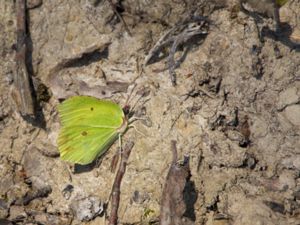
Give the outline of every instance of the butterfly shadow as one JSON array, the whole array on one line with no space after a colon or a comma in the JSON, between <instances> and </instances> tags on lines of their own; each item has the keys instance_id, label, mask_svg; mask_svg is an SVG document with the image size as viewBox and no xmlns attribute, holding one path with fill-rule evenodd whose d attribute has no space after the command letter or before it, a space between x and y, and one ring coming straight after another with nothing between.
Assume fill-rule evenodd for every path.
<instances>
[{"instance_id":1,"label":"butterfly shadow","mask_svg":"<svg viewBox=\"0 0 300 225\"><path fill-rule=\"evenodd\" d=\"M102 156L100 156L100 157L96 159L92 162L88 164L85 165L77 164L74 165L74 172L72 173L77 174L93 171L92 170L95 168L99 167L101 164L104 157Z\"/></svg>"},{"instance_id":2,"label":"butterfly shadow","mask_svg":"<svg viewBox=\"0 0 300 225\"><path fill-rule=\"evenodd\" d=\"M261 32L261 34L262 38L266 37L275 40L273 41L277 41L284 45L288 47L291 51L300 52L300 43L293 41L290 37L293 31L292 27L289 24L285 23L281 23L281 31L280 33L272 30L267 27L264 27Z\"/></svg>"},{"instance_id":3,"label":"butterfly shadow","mask_svg":"<svg viewBox=\"0 0 300 225\"><path fill-rule=\"evenodd\" d=\"M275 29L277 30L273 30L266 26L263 26L261 30L258 26L259 24L263 24L263 21L264 15L260 13L256 12L252 12L247 10L243 8L240 9L247 15L253 18L257 27L258 31L258 35L260 40L263 44L264 38L268 38L277 41L286 46L291 50L293 50L297 52L300 52L300 43L293 41L290 37L293 31L292 27L288 23L280 22L279 20L278 28Z\"/></svg>"},{"instance_id":4,"label":"butterfly shadow","mask_svg":"<svg viewBox=\"0 0 300 225\"><path fill-rule=\"evenodd\" d=\"M89 172L94 169L97 164L96 160L97 161L96 159L95 161L94 161L91 163L86 165L76 164L74 166L74 174L78 174L82 173Z\"/></svg>"},{"instance_id":5,"label":"butterfly shadow","mask_svg":"<svg viewBox=\"0 0 300 225\"><path fill-rule=\"evenodd\" d=\"M94 168L98 168L101 165L102 161L103 160L106 153L104 153L104 154L100 156L101 157L95 159L94 161L90 163L85 165L77 164L75 162L74 167L73 173L76 174L84 173L92 171Z\"/></svg>"}]
</instances>

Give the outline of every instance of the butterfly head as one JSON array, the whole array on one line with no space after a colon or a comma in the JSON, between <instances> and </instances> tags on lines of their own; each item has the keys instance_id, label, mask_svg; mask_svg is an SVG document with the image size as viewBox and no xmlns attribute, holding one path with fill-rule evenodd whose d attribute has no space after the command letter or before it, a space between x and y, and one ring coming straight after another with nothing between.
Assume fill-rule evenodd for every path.
<instances>
[{"instance_id":1,"label":"butterfly head","mask_svg":"<svg viewBox=\"0 0 300 225\"><path fill-rule=\"evenodd\" d=\"M128 118L128 119L132 117L134 113L134 111L132 111L130 106L129 105L125 105L122 109L124 113L126 118Z\"/></svg>"},{"instance_id":2,"label":"butterfly head","mask_svg":"<svg viewBox=\"0 0 300 225\"><path fill-rule=\"evenodd\" d=\"M122 109L125 115L128 116L130 113L130 106L129 105L125 105Z\"/></svg>"}]
</instances>

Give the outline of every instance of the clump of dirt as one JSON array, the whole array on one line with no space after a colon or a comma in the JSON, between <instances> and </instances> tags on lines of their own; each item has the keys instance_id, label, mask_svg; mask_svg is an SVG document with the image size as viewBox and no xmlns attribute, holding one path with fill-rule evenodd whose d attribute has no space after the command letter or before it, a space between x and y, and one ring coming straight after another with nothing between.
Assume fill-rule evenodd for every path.
<instances>
[{"instance_id":1,"label":"clump of dirt","mask_svg":"<svg viewBox=\"0 0 300 225\"><path fill-rule=\"evenodd\" d=\"M148 224L157 222L160 214L160 205L163 187L172 158L170 147L171 140L176 140L179 158L189 154L190 180L190 198L187 202L190 222L203 225L232 224L298 224L300 219L300 85L299 26L300 2L291 0L280 9L282 33L276 33L273 19L249 10L253 15L240 11L238 1L192 1L142 1L123 0L113 10L108 1L68 0L39 1L38 6L28 10L30 36L32 47L32 71L41 88L39 116L35 123L29 123L20 116L10 96L10 91L15 67L13 46L15 42L16 12L13 1L6 1L0 5L0 53L1 57L0 136L0 219L8 224L105 224L105 212L115 174L110 172L110 165L118 144L113 145L98 165L86 168L79 168L59 160L56 141L60 125L58 117L57 106L61 100L74 95L87 95L109 99L124 106L128 97L130 105L135 105L135 112L146 119L134 122L136 127L143 135L131 128L124 136L123 141L130 140L135 142L122 184L119 217L119 224ZM182 23L186 18L201 18L206 20L206 34L195 35L175 46L182 31L191 31L200 24ZM167 46L161 46L147 66L144 61L151 50L166 33L175 30ZM176 78L176 86L171 85L169 53L174 53L172 63ZM121 21L116 12L124 19L125 23Z\"/></svg>"}]
</instances>

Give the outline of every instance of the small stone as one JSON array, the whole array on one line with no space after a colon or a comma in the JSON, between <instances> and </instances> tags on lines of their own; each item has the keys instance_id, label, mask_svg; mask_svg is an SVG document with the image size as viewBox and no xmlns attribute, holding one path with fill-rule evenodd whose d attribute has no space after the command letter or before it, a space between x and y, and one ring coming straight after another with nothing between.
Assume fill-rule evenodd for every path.
<instances>
[{"instance_id":1,"label":"small stone","mask_svg":"<svg viewBox=\"0 0 300 225\"><path fill-rule=\"evenodd\" d=\"M142 204L144 202L149 199L149 197L148 193L142 192L137 191L139 190L135 190L131 199L131 202L134 202L138 204Z\"/></svg>"},{"instance_id":2,"label":"small stone","mask_svg":"<svg viewBox=\"0 0 300 225\"><path fill-rule=\"evenodd\" d=\"M70 206L76 218L81 221L89 221L100 215L104 212L104 205L101 200L97 197L96 196L92 196L90 197L89 197L73 201Z\"/></svg>"},{"instance_id":3,"label":"small stone","mask_svg":"<svg viewBox=\"0 0 300 225\"><path fill-rule=\"evenodd\" d=\"M25 152L24 157L24 161L23 166L24 164L24 170L26 171L26 175L29 177L36 176L42 176L42 172L44 172L43 169L44 171L43 165L40 159L41 159L42 156L35 146L29 149L30 151Z\"/></svg>"},{"instance_id":4,"label":"small stone","mask_svg":"<svg viewBox=\"0 0 300 225\"><path fill-rule=\"evenodd\" d=\"M26 194L29 190L29 187L24 183L20 183L16 185L13 185L11 189L7 192L6 198L9 206L10 205L13 203L15 204L13 205L21 205L22 203L22 199Z\"/></svg>"},{"instance_id":5,"label":"small stone","mask_svg":"<svg viewBox=\"0 0 300 225\"><path fill-rule=\"evenodd\" d=\"M297 105L292 105L286 108L285 111L285 115L288 120L294 125L296 126L300 126L300 106L299 104Z\"/></svg>"},{"instance_id":6,"label":"small stone","mask_svg":"<svg viewBox=\"0 0 300 225\"><path fill-rule=\"evenodd\" d=\"M26 5L28 9L32 9L38 7L42 5L42 0L28 0L26 3Z\"/></svg>"},{"instance_id":7,"label":"small stone","mask_svg":"<svg viewBox=\"0 0 300 225\"><path fill-rule=\"evenodd\" d=\"M66 200L70 199L72 193L74 189L74 186L70 184L68 184L62 191L62 193L65 199L68 199Z\"/></svg>"},{"instance_id":8,"label":"small stone","mask_svg":"<svg viewBox=\"0 0 300 225\"><path fill-rule=\"evenodd\" d=\"M1 177L0 184L0 194L2 194L2 195L6 193L13 185L13 176L11 172L8 172L7 174Z\"/></svg>"},{"instance_id":9,"label":"small stone","mask_svg":"<svg viewBox=\"0 0 300 225\"><path fill-rule=\"evenodd\" d=\"M22 204L26 205L30 203L33 200L39 198L43 198L48 196L52 191L52 190L51 186L47 185L40 188L39 189L35 188L27 192L25 196L22 199Z\"/></svg>"},{"instance_id":10,"label":"small stone","mask_svg":"<svg viewBox=\"0 0 300 225\"><path fill-rule=\"evenodd\" d=\"M70 219L60 216L48 214L49 213L38 213L34 218L37 223L40 224L46 224L61 225L65 225L70 224Z\"/></svg>"},{"instance_id":11,"label":"small stone","mask_svg":"<svg viewBox=\"0 0 300 225\"><path fill-rule=\"evenodd\" d=\"M300 155L296 155L286 158L282 159L282 162L281 163L285 168L290 169L295 169L300 170Z\"/></svg>"},{"instance_id":12,"label":"small stone","mask_svg":"<svg viewBox=\"0 0 300 225\"><path fill-rule=\"evenodd\" d=\"M277 212L283 214L285 213L285 208L283 204L271 201L264 201L264 202L272 211Z\"/></svg>"},{"instance_id":13,"label":"small stone","mask_svg":"<svg viewBox=\"0 0 300 225\"><path fill-rule=\"evenodd\" d=\"M89 225L106 225L107 223L105 219L106 218L100 218L98 217L96 218L90 222L89 221Z\"/></svg>"},{"instance_id":14,"label":"small stone","mask_svg":"<svg viewBox=\"0 0 300 225\"><path fill-rule=\"evenodd\" d=\"M51 143L43 142L42 143L36 146L36 149L45 156L49 157L53 157L54 158L59 156L59 151L58 153L57 147L53 146Z\"/></svg>"},{"instance_id":15,"label":"small stone","mask_svg":"<svg viewBox=\"0 0 300 225\"><path fill-rule=\"evenodd\" d=\"M0 199L0 218L6 218L8 215L8 208L7 203L4 199Z\"/></svg>"},{"instance_id":16,"label":"small stone","mask_svg":"<svg viewBox=\"0 0 300 225\"><path fill-rule=\"evenodd\" d=\"M286 170L288 171L284 171L279 175L278 180L278 184L279 190L292 189L296 186L295 178L295 174L291 171L290 171Z\"/></svg>"},{"instance_id":17,"label":"small stone","mask_svg":"<svg viewBox=\"0 0 300 225\"><path fill-rule=\"evenodd\" d=\"M38 212L36 211L41 211L43 212L47 210L46 203L41 199L35 199L29 203L26 207L26 213L29 215L34 215Z\"/></svg>"},{"instance_id":18,"label":"small stone","mask_svg":"<svg viewBox=\"0 0 300 225\"><path fill-rule=\"evenodd\" d=\"M132 201L134 202L138 202L140 194L139 195L139 191L135 190L132 197Z\"/></svg>"},{"instance_id":19,"label":"small stone","mask_svg":"<svg viewBox=\"0 0 300 225\"><path fill-rule=\"evenodd\" d=\"M10 213L9 219L14 221L18 221L23 220L27 217L27 215L25 211L23 206L20 206L14 205L10 207L9 215Z\"/></svg>"},{"instance_id":20,"label":"small stone","mask_svg":"<svg viewBox=\"0 0 300 225\"><path fill-rule=\"evenodd\" d=\"M243 166L244 164L247 168L251 169L254 169L257 163L257 161L254 156L248 155L247 155L244 161Z\"/></svg>"},{"instance_id":21,"label":"small stone","mask_svg":"<svg viewBox=\"0 0 300 225\"><path fill-rule=\"evenodd\" d=\"M295 41L296 42L300 42L300 32L299 28L295 28L297 29L293 29L293 31L291 35L290 36L291 40Z\"/></svg>"},{"instance_id":22,"label":"small stone","mask_svg":"<svg viewBox=\"0 0 300 225\"><path fill-rule=\"evenodd\" d=\"M288 89L284 91L279 94L278 107L280 109L286 107L288 105L290 105L299 101L299 97L297 93L297 88L295 87L291 87L293 88L288 88Z\"/></svg>"},{"instance_id":23,"label":"small stone","mask_svg":"<svg viewBox=\"0 0 300 225\"><path fill-rule=\"evenodd\" d=\"M300 205L297 201L296 201L292 199L285 199L284 202L285 213L287 214L287 213L291 215L298 212L300 208L299 209Z\"/></svg>"},{"instance_id":24,"label":"small stone","mask_svg":"<svg viewBox=\"0 0 300 225\"><path fill-rule=\"evenodd\" d=\"M296 191L293 193L293 197L294 196L296 200L300 200L300 189Z\"/></svg>"},{"instance_id":25,"label":"small stone","mask_svg":"<svg viewBox=\"0 0 300 225\"><path fill-rule=\"evenodd\" d=\"M253 123L251 127L252 134L254 139L255 139L266 136L268 131L268 125L265 119L257 117L256 116L253 120Z\"/></svg>"},{"instance_id":26,"label":"small stone","mask_svg":"<svg viewBox=\"0 0 300 225\"><path fill-rule=\"evenodd\" d=\"M12 225L14 224L10 221L5 219L1 219L0 217L0 225Z\"/></svg>"},{"instance_id":27,"label":"small stone","mask_svg":"<svg viewBox=\"0 0 300 225\"><path fill-rule=\"evenodd\" d=\"M36 222L40 223L45 224L48 222L47 214L45 213L40 213L42 214L38 214L34 217Z\"/></svg>"}]
</instances>

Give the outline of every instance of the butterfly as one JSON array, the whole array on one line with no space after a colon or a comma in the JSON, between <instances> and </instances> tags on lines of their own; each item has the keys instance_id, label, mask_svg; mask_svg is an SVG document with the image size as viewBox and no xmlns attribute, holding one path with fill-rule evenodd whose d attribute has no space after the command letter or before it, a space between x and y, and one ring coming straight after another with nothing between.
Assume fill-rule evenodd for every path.
<instances>
[{"instance_id":1,"label":"butterfly","mask_svg":"<svg viewBox=\"0 0 300 225\"><path fill-rule=\"evenodd\" d=\"M279 6L282 6L287 3L288 0L276 0L276 4Z\"/></svg>"},{"instance_id":2,"label":"butterfly","mask_svg":"<svg viewBox=\"0 0 300 225\"><path fill-rule=\"evenodd\" d=\"M61 127L57 142L61 159L73 163L84 165L91 163L97 158L106 152L118 138L121 146L121 137L128 129L132 121L129 121L128 112L124 113L123 109L117 104L107 100L103 100L88 96L75 96L66 100L59 105L58 109L61 123Z\"/></svg>"}]
</instances>

